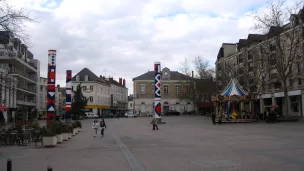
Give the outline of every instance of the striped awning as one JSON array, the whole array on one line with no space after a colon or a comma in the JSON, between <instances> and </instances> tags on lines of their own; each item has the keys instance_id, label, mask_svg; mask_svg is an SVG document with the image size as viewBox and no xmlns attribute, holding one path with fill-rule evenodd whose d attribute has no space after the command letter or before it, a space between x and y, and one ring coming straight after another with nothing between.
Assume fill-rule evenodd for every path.
<instances>
[{"instance_id":1,"label":"striped awning","mask_svg":"<svg viewBox=\"0 0 304 171\"><path fill-rule=\"evenodd\" d=\"M239 96L243 96L247 95L247 92L245 92L237 80L238 79L233 78L233 80L232 78L228 85L225 89L221 94L223 96L232 96L236 95Z\"/></svg>"}]
</instances>

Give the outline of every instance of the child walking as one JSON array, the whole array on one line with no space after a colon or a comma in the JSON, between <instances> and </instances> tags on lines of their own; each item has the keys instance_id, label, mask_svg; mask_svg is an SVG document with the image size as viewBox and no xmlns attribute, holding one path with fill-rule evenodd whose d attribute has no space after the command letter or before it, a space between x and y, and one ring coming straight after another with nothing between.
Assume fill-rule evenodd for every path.
<instances>
[{"instance_id":1,"label":"child walking","mask_svg":"<svg viewBox=\"0 0 304 171\"><path fill-rule=\"evenodd\" d=\"M94 129L94 137L96 137L99 125L97 120L94 120L92 125L92 129Z\"/></svg>"}]
</instances>

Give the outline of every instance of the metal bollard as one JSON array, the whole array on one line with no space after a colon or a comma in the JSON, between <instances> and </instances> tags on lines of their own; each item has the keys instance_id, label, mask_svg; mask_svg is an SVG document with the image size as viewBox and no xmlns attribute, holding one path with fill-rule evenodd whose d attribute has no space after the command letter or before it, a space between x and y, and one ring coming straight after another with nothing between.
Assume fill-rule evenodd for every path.
<instances>
[{"instance_id":1,"label":"metal bollard","mask_svg":"<svg viewBox=\"0 0 304 171\"><path fill-rule=\"evenodd\" d=\"M47 171L53 171L52 167L50 166L48 166L47 169Z\"/></svg>"},{"instance_id":2,"label":"metal bollard","mask_svg":"<svg viewBox=\"0 0 304 171\"><path fill-rule=\"evenodd\" d=\"M7 171L12 171L12 161L13 160L9 159L7 161Z\"/></svg>"}]
</instances>

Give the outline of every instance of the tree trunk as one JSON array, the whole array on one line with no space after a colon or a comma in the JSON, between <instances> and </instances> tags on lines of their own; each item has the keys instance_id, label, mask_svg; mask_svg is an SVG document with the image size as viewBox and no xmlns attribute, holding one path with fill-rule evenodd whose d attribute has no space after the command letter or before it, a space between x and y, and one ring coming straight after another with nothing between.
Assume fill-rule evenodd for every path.
<instances>
[{"instance_id":1,"label":"tree trunk","mask_svg":"<svg viewBox=\"0 0 304 171\"><path fill-rule=\"evenodd\" d=\"M284 110L284 114L283 114L286 118L289 114L289 101L288 97L289 99L288 92L288 88L285 80L283 84L284 96L284 106L285 106Z\"/></svg>"}]
</instances>

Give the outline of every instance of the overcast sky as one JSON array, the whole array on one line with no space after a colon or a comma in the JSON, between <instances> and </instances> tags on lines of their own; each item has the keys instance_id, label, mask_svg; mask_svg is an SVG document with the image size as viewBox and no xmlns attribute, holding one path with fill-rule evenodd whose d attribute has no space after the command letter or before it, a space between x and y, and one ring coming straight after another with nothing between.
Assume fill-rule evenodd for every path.
<instances>
[{"instance_id":1,"label":"overcast sky","mask_svg":"<svg viewBox=\"0 0 304 171\"><path fill-rule=\"evenodd\" d=\"M172 70L179 70L180 62L187 58L190 62L197 56L201 56L209 60L213 66L221 43L235 43L241 38L246 38L252 25L252 21L247 14L254 9L259 9L265 4L265 0L148 0L8 0L13 6L27 8L33 17L37 17L40 22L28 24L26 30L31 37L32 51L35 57L41 61L41 76L46 77L47 70L47 53L49 49L57 49L57 83L65 87L65 71L70 68L74 75L86 66L97 75L113 76L117 81L119 77L125 78L129 89L129 93L133 93L131 79L153 69L153 61L160 61L163 67L168 67Z\"/></svg>"}]
</instances>

